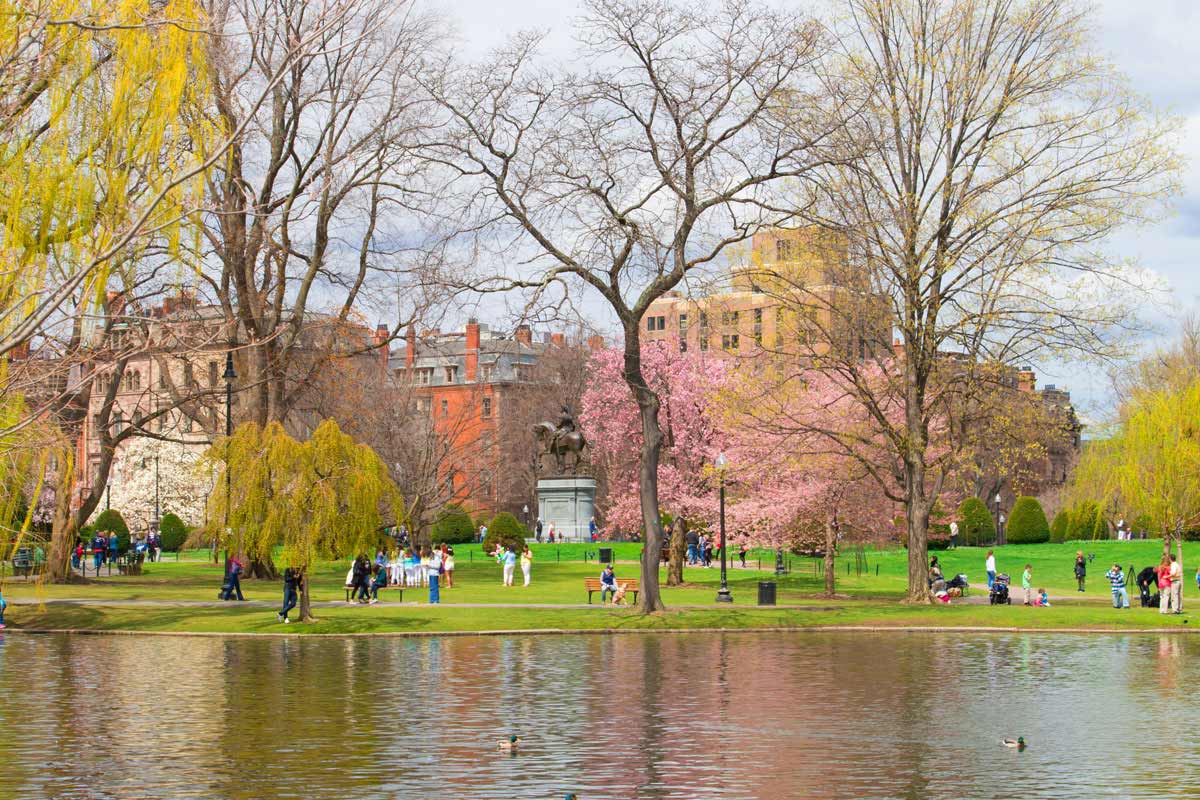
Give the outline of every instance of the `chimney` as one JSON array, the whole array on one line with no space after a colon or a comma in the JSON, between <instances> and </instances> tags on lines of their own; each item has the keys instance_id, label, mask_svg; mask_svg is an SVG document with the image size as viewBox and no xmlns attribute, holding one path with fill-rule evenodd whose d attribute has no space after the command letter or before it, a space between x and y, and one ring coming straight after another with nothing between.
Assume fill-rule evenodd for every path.
<instances>
[{"instance_id":1,"label":"chimney","mask_svg":"<svg viewBox=\"0 0 1200 800\"><path fill-rule=\"evenodd\" d=\"M892 345L895 357L900 358L904 356L905 349L900 338L898 337L894 337Z\"/></svg>"},{"instance_id":2,"label":"chimney","mask_svg":"<svg viewBox=\"0 0 1200 800\"><path fill-rule=\"evenodd\" d=\"M416 345L416 336L415 329L410 324L406 334L406 345L405 364L407 372L412 370L414 364Z\"/></svg>"},{"instance_id":3,"label":"chimney","mask_svg":"<svg viewBox=\"0 0 1200 800\"><path fill-rule=\"evenodd\" d=\"M390 336L390 332L387 326L379 323L372 335L372 346L379 350L379 355L385 374L388 367L388 362L390 353L388 344Z\"/></svg>"},{"instance_id":4,"label":"chimney","mask_svg":"<svg viewBox=\"0 0 1200 800\"><path fill-rule=\"evenodd\" d=\"M179 306L179 302L178 298L168 296L163 299L162 308L162 314L165 316L174 313Z\"/></svg>"},{"instance_id":5,"label":"chimney","mask_svg":"<svg viewBox=\"0 0 1200 800\"><path fill-rule=\"evenodd\" d=\"M480 326L475 318L471 318L466 325L465 334L464 365L464 380L468 383L476 382L477 376L480 346Z\"/></svg>"},{"instance_id":6,"label":"chimney","mask_svg":"<svg viewBox=\"0 0 1200 800\"><path fill-rule=\"evenodd\" d=\"M566 342L565 334L561 333L552 333L550 339L552 346L561 347L565 346Z\"/></svg>"},{"instance_id":7,"label":"chimney","mask_svg":"<svg viewBox=\"0 0 1200 800\"><path fill-rule=\"evenodd\" d=\"M603 337L597 334L595 334L588 337L587 341L587 345L590 351L594 353L603 350L605 346L605 342Z\"/></svg>"},{"instance_id":8,"label":"chimney","mask_svg":"<svg viewBox=\"0 0 1200 800\"><path fill-rule=\"evenodd\" d=\"M23 361L28 359L30 351L30 345L28 341L24 341L12 348L9 354L9 358L14 361Z\"/></svg>"},{"instance_id":9,"label":"chimney","mask_svg":"<svg viewBox=\"0 0 1200 800\"><path fill-rule=\"evenodd\" d=\"M517 342L528 346L532 344L532 331L529 325L519 325L515 331L515 338Z\"/></svg>"},{"instance_id":10,"label":"chimney","mask_svg":"<svg viewBox=\"0 0 1200 800\"><path fill-rule=\"evenodd\" d=\"M1018 373L1017 380L1018 386L1018 390L1024 392L1034 392L1036 385L1036 374L1031 367L1023 367Z\"/></svg>"}]
</instances>

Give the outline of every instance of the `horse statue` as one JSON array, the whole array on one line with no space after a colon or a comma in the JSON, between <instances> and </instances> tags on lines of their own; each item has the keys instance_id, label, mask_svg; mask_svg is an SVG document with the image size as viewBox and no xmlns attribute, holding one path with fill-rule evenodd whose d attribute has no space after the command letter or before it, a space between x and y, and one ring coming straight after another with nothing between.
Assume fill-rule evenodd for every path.
<instances>
[{"instance_id":1,"label":"horse statue","mask_svg":"<svg viewBox=\"0 0 1200 800\"><path fill-rule=\"evenodd\" d=\"M552 455L555 459L559 474L566 473L565 455L571 452L574 456L570 473L576 474L583 459L583 453L587 446L586 439L580 430L565 430L549 422L539 422L531 428L541 448L539 464L543 455Z\"/></svg>"}]
</instances>

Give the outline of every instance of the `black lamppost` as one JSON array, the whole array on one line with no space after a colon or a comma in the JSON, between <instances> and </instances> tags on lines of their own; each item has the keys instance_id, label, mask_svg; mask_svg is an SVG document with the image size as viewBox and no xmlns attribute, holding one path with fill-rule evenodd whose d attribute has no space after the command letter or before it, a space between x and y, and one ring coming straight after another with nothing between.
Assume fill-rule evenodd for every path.
<instances>
[{"instance_id":1,"label":"black lamppost","mask_svg":"<svg viewBox=\"0 0 1200 800\"><path fill-rule=\"evenodd\" d=\"M159 455L156 451L155 456L155 505L154 518L155 530L157 533L160 519L160 495L159 472Z\"/></svg>"},{"instance_id":2,"label":"black lamppost","mask_svg":"<svg viewBox=\"0 0 1200 800\"><path fill-rule=\"evenodd\" d=\"M106 510L111 510L111 477L106 485L105 494Z\"/></svg>"},{"instance_id":3,"label":"black lamppost","mask_svg":"<svg viewBox=\"0 0 1200 800\"><path fill-rule=\"evenodd\" d=\"M231 478L229 456L229 450L232 433L231 403L232 393L232 383L237 377L233 363L232 350L227 353L224 372L222 376L226 384L225 412L226 456L226 500L224 512L224 525L226 536L229 532L229 509L231 494Z\"/></svg>"},{"instance_id":4,"label":"black lamppost","mask_svg":"<svg viewBox=\"0 0 1200 800\"><path fill-rule=\"evenodd\" d=\"M717 469L719 478L719 512L720 520L719 524L720 544L720 586L716 598L716 602L723 603L732 603L732 597L727 584L726 528L725 511L725 471L728 461L724 453L719 453L715 461L715 465Z\"/></svg>"}]
</instances>

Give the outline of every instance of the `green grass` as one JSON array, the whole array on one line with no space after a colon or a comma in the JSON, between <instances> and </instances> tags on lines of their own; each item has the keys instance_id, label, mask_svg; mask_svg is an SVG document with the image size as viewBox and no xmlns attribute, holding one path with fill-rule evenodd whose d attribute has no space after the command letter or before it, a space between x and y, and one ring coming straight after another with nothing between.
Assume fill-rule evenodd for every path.
<instances>
[{"instance_id":1,"label":"green grass","mask_svg":"<svg viewBox=\"0 0 1200 800\"><path fill-rule=\"evenodd\" d=\"M734 607L715 607L714 599L719 580L718 569L687 568L683 587L663 587L664 602L675 611L647 617L612 608L508 608L506 603L572 605L587 602L582 579L599 575L600 565L582 559L595 545L536 546L532 587L501 587L501 569L472 545L456 546L455 588L442 591L442 606L428 607L426 589L405 590L404 600L422 605L316 608L319 624L287 627L288 632L342 633L568 629L593 630L718 627L741 628L849 625L889 626L1089 628L1128 629L1185 626L1184 617L1162 617L1152 610L1113 611L1103 574L1114 560L1139 569L1162 555L1159 541L1013 545L996 549L999 570L1011 573L1017 584L1025 562L1033 566L1035 585L1047 587L1055 604L1049 609L968 605L908 606L898 603L905 591L906 555L905 550L867 550L865 572L856 569L853 557L837 560L839 600L822 599L823 579L818 560L792 557L792 573L779 581L778 601L799 608L756 608L756 582L774 577L768 570L730 570ZM112 601L142 600L169 603L179 600L215 601L222 570L201 557L147 565L141 577L102 577L83 585L50 585L7 579L3 587L7 599L81 599L84 604L9 605L8 621L17 627L116 630L252 632L281 631L272 613L262 608L228 604L206 607L112 605ZM964 571L982 596L984 547L937 553L947 575ZM322 563L314 574L313 601L341 601L348 562ZM1076 593L1072 568L1076 548L1093 554L1086 594ZM279 583L244 581L246 598L277 603L281 597ZM640 545L620 544L617 559L636 558ZM618 577L637 577L635 563L617 563ZM1185 565L1200 558L1200 545L1185 546ZM1197 600L1189 579L1188 600ZM472 609L455 604L495 605ZM768 552L763 566L774 563Z\"/></svg>"}]
</instances>

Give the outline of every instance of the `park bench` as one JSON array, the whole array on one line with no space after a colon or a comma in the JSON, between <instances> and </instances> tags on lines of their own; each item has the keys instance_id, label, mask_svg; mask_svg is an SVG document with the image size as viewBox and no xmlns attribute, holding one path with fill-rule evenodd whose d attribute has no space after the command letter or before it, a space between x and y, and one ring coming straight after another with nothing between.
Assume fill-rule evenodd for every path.
<instances>
[{"instance_id":1,"label":"park bench","mask_svg":"<svg viewBox=\"0 0 1200 800\"><path fill-rule=\"evenodd\" d=\"M137 576L141 574L143 558L142 555L131 551L119 556L117 561L118 573L122 575Z\"/></svg>"},{"instance_id":2,"label":"park bench","mask_svg":"<svg viewBox=\"0 0 1200 800\"><path fill-rule=\"evenodd\" d=\"M391 584L380 588L380 592L385 591L394 590L400 593L397 602L403 602L403 591L405 587L398 584ZM346 600L346 602L350 602L351 597L351 593L354 587L349 584L344 585Z\"/></svg>"},{"instance_id":3,"label":"park bench","mask_svg":"<svg viewBox=\"0 0 1200 800\"><path fill-rule=\"evenodd\" d=\"M627 579L617 578L617 584L626 586L627 595L632 595L632 602L636 603L640 585L638 579ZM602 581L598 578L584 578L585 588L588 593L588 603L592 605L592 594L603 590Z\"/></svg>"}]
</instances>

